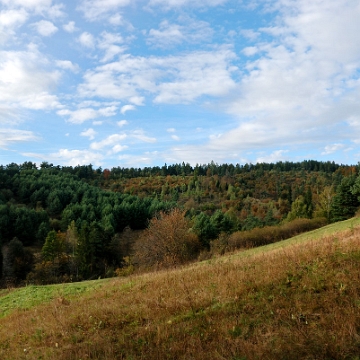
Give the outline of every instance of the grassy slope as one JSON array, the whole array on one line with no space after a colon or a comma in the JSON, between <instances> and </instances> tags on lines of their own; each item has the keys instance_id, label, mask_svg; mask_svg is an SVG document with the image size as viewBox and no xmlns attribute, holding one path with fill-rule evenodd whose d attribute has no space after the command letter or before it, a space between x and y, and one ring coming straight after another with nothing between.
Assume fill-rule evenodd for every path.
<instances>
[{"instance_id":1,"label":"grassy slope","mask_svg":"<svg viewBox=\"0 0 360 360\"><path fill-rule=\"evenodd\" d=\"M304 359L356 359L360 351L360 219L351 219L276 244L237 253L179 269L120 279L111 279L72 284L26 288L0 292L0 307L2 314L0 321L0 359L78 359L83 358L106 359Z\"/></svg>"}]
</instances>

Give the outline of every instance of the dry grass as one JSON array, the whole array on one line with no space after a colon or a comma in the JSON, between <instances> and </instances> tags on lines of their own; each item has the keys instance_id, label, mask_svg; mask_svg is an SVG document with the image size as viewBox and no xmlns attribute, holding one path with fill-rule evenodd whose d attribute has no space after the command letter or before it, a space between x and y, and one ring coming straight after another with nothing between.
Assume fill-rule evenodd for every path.
<instances>
[{"instance_id":1,"label":"dry grass","mask_svg":"<svg viewBox=\"0 0 360 360\"><path fill-rule=\"evenodd\" d=\"M359 359L360 343L360 228L355 227L335 236L300 242L292 246L274 248L266 252L258 252L246 257L232 256L182 268L103 282L101 289L77 295L61 296L48 303L25 310L16 311L0 320L0 359L259 359Z\"/></svg>"}]
</instances>

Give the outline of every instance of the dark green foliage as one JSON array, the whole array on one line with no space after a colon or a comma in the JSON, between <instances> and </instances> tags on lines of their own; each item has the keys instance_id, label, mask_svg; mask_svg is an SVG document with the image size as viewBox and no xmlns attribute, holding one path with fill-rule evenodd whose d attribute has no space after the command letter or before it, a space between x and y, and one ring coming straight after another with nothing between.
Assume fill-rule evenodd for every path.
<instances>
[{"instance_id":1,"label":"dark green foliage","mask_svg":"<svg viewBox=\"0 0 360 360\"><path fill-rule=\"evenodd\" d=\"M2 245L2 241L0 236L0 280L2 279L3 273L3 260Z\"/></svg>"},{"instance_id":2,"label":"dark green foliage","mask_svg":"<svg viewBox=\"0 0 360 360\"><path fill-rule=\"evenodd\" d=\"M84 221L81 227L78 238L78 242L76 250L76 257L80 278L87 279L91 277L96 277L104 275L105 266L102 256L105 249L106 243L102 229L96 222L91 223L90 225Z\"/></svg>"},{"instance_id":3,"label":"dark green foliage","mask_svg":"<svg viewBox=\"0 0 360 360\"><path fill-rule=\"evenodd\" d=\"M195 217L193 228L193 230L196 234L197 235L202 246L206 248L210 248L210 240L215 239L217 236L217 231L214 227L210 220L210 218L207 214L203 213L200 213L199 215Z\"/></svg>"},{"instance_id":4,"label":"dark green foliage","mask_svg":"<svg viewBox=\"0 0 360 360\"><path fill-rule=\"evenodd\" d=\"M229 233L233 232L234 228L234 224L231 218L225 214L220 210L218 210L211 216L210 221L210 223L215 231L216 237L222 232Z\"/></svg>"},{"instance_id":5,"label":"dark green foliage","mask_svg":"<svg viewBox=\"0 0 360 360\"><path fill-rule=\"evenodd\" d=\"M333 222L345 220L355 215L357 210L360 205L359 197L360 193L359 190L359 186L360 180L354 175L348 177L344 177L338 187L332 203L331 210L331 221Z\"/></svg>"},{"instance_id":6,"label":"dark green foliage","mask_svg":"<svg viewBox=\"0 0 360 360\"><path fill-rule=\"evenodd\" d=\"M54 230L53 230L48 233L45 242L42 248L42 256L45 261L53 261L54 263L55 258L59 258L65 251L65 245L64 241L63 236L62 236Z\"/></svg>"},{"instance_id":7,"label":"dark green foliage","mask_svg":"<svg viewBox=\"0 0 360 360\"><path fill-rule=\"evenodd\" d=\"M27 274L31 271L34 261L33 254L28 250L24 248L23 244L20 240L15 237L10 241L8 245L7 258L6 260L8 265L8 269L10 277L14 278L18 281L25 279Z\"/></svg>"},{"instance_id":8,"label":"dark green foliage","mask_svg":"<svg viewBox=\"0 0 360 360\"><path fill-rule=\"evenodd\" d=\"M250 213L243 223L242 230L244 231L249 230L253 230L251 229L262 227L263 225L262 221L257 217Z\"/></svg>"},{"instance_id":9,"label":"dark green foliage","mask_svg":"<svg viewBox=\"0 0 360 360\"><path fill-rule=\"evenodd\" d=\"M310 186L308 187L304 197L305 210L306 214L306 218L312 218L314 209L314 207L312 199L312 192Z\"/></svg>"}]
</instances>

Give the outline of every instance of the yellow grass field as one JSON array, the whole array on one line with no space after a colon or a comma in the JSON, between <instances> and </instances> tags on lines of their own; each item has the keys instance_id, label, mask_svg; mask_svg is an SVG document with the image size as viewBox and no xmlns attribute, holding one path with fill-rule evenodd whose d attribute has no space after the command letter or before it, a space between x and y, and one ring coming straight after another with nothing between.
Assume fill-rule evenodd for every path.
<instances>
[{"instance_id":1,"label":"yellow grass field","mask_svg":"<svg viewBox=\"0 0 360 360\"><path fill-rule=\"evenodd\" d=\"M29 286L21 289L8 289L0 291L0 359L203 359L228 359L232 360L263 359L360 359L360 218L354 218L287 240L260 248L237 252L177 269L88 282L38 287Z\"/></svg>"}]
</instances>

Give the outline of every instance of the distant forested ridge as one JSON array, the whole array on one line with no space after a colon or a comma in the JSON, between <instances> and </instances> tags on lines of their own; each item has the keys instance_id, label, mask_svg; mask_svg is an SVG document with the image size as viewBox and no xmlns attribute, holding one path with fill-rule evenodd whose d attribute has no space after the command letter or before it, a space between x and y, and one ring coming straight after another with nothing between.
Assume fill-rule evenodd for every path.
<instances>
[{"instance_id":1,"label":"distant forested ridge","mask_svg":"<svg viewBox=\"0 0 360 360\"><path fill-rule=\"evenodd\" d=\"M100 276L109 276L124 265L124 259L130 255L134 232L146 229L151 220L160 213L166 214L176 207L184 214L189 231L198 238L200 249L191 244L196 251L209 250L213 241L223 234L230 234L270 226L274 226L299 219L322 218L329 222L342 220L354 215L359 206L360 183L358 167L310 160L296 163L285 162L237 165L212 163L204 165L179 164L140 168L125 168L115 167L111 169L95 168L91 165L81 166L57 166L44 162L38 166L31 162L0 166L0 241L3 246L0 273L4 277L39 282L55 282L61 277L65 280L78 280Z\"/></svg>"}]
</instances>

